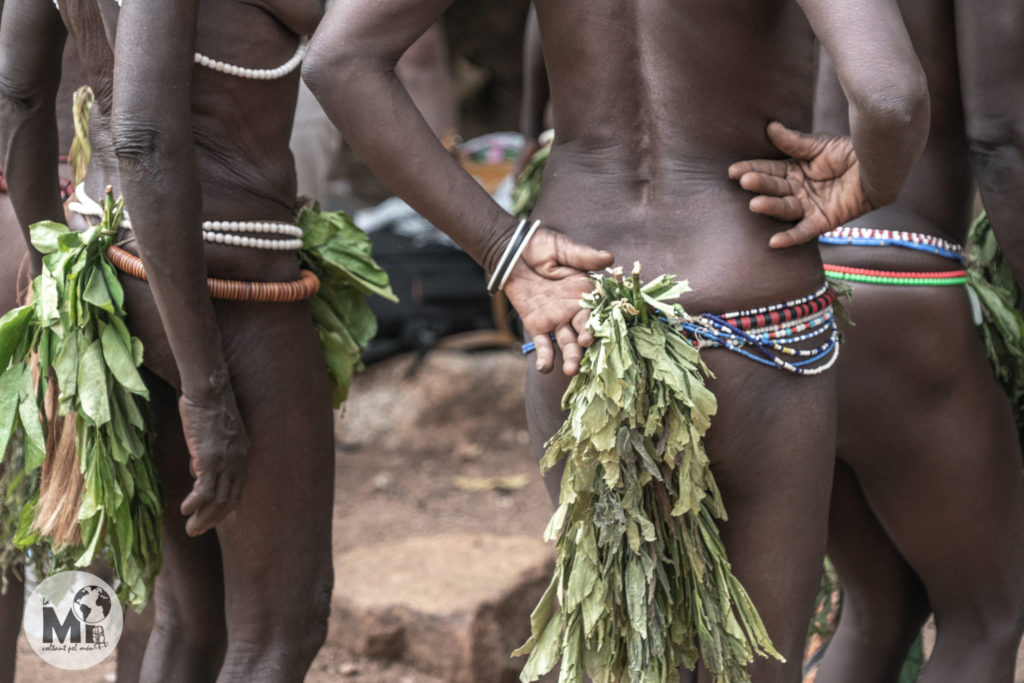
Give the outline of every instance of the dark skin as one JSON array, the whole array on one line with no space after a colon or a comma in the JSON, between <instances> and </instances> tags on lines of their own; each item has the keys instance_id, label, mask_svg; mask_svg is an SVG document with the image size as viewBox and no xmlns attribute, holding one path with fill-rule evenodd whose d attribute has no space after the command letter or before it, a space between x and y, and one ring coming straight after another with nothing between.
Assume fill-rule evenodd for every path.
<instances>
[{"instance_id":1,"label":"dark skin","mask_svg":"<svg viewBox=\"0 0 1024 683\"><path fill-rule=\"evenodd\" d=\"M534 216L551 228L531 243L505 290L535 340L555 330L564 373L544 373L554 365L551 350L541 347L527 378L527 417L536 452L563 421L559 400L589 338L578 302L593 252L582 243L609 251L620 263L642 262L645 274L677 273L694 287L682 302L691 311L724 311L806 295L823 280L815 245L772 250L769 236L794 225L750 212L748 193L726 175L731 163L762 157L734 168L746 188L777 191L771 173L782 156L764 133L769 122L780 119L797 128L810 127L814 85L815 33L842 60L844 81L855 96L856 127L851 142L814 138L813 153L784 167L804 194L808 226L819 227L809 203L816 198L820 214L846 219L851 206L891 198L922 144L928 115L923 77L892 2L800 4L753 2L652 2L625 4L612 0L579 4L548 0L535 2L547 63L557 135ZM720 409L706 441L731 519L721 529L735 572L749 590L787 664L760 660L749 668L754 681L798 680L803 643L824 549L834 433L832 375L801 378L766 369L724 351L709 351L705 358L718 378L711 383ZM312 46L303 74L329 115L360 154L393 189L490 269L515 224L435 145L389 70L407 45L447 7L447 0L358 0L332 6ZM373 133L382 119L404 133L385 140ZM688 680L707 680L706 672L681 674ZM567 236L575 246L572 253L557 246ZM833 169L816 180L818 166ZM730 50L709 50L707 46L730 45ZM556 263L558 272L536 267ZM885 84L873 80L883 70Z\"/></svg>"},{"instance_id":2,"label":"dark skin","mask_svg":"<svg viewBox=\"0 0 1024 683\"><path fill-rule=\"evenodd\" d=\"M550 94L536 9L531 2L524 31L523 46L523 77L522 100L520 114L520 130L524 137L524 146L517 161L516 170L517 176L523 171L532 157L540 148L539 138L545 129L545 116Z\"/></svg>"},{"instance_id":3,"label":"dark skin","mask_svg":"<svg viewBox=\"0 0 1024 683\"><path fill-rule=\"evenodd\" d=\"M12 197L6 194L0 194L0 244L4 245L0 258L0 311L5 312L17 306L19 290L29 276L28 266L37 270L40 262L38 254L28 264L26 242L21 232ZM5 79L0 84L3 95L0 99L0 110L6 122L8 114L16 114L23 125L29 128L51 125L55 126L53 106L46 108L45 101L57 95L53 81L30 84L13 82ZM23 585L12 570L4 577L8 583L7 594L0 594L0 683L13 683L16 663L15 649L21 623L24 598ZM5 154L0 162L11 193L24 199L29 184L23 183L15 165L15 175L19 177L11 184L10 157ZM26 217L36 219L56 215L52 212L59 209L59 197L52 191L49 195L48 207L42 206L25 210ZM16 103L8 98L12 93L37 95L44 103L38 108L24 107L24 101ZM15 136L5 125L1 133L5 143ZM53 183L57 183L55 164L52 170ZM0 0L0 15L5 11L5 3ZM55 142L52 157L56 161L57 151ZM59 60L56 67L59 82ZM0 26L6 26L6 20L0 22ZM51 69L56 65L49 61ZM34 86L39 90L30 92Z\"/></svg>"},{"instance_id":4,"label":"dark skin","mask_svg":"<svg viewBox=\"0 0 1024 683\"><path fill-rule=\"evenodd\" d=\"M1012 681L1024 602L1024 493L1020 451L1010 407L989 366L963 289L857 285L849 309L857 325L849 330L838 366L838 465L831 510L828 549L843 582L844 604L839 627L817 674L817 682L895 681L907 652L927 614L934 611L939 637L920 681ZM988 45L1016 46L1024 21L1007 21L996 33L977 34L976 12L1024 20L1013 2L989 2L985 8L950 0L930 3L901 2L901 9L928 78L933 114L929 141L896 203L855 219L856 226L909 230L963 242L970 220L975 189L971 169L988 164L970 140L971 121L965 93L984 87L970 79L991 69L976 60L984 53L995 71L1017 71L1017 81L1001 81L998 94L987 93L990 106L999 100L1003 117L1020 117L1009 83L1022 82L1021 52L991 50ZM955 269L951 261L909 250L821 246L828 263L884 269L925 271ZM826 62L822 74L815 128L841 134L846 126L845 99ZM1007 209L991 192L984 198L995 226ZM1014 233L1019 225L1003 223L999 235ZM1011 240L1007 255L1020 256Z\"/></svg>"},{"instance_id":5,"label":"dark skin","mask_svg":"<svg viewBox=\"0 0 1024 683\"><path fill-rule=\"evenodd\" d=\"M121 12L112 0L64 0L61 15L74 38L97 100L92 123L93 156L85 189L90 197L100 198L107 184L124 196L135 227L128 249L139 252L148 270L149 285L123 276L130 330L145 343L147 376L158 429L155 457L165 491L164 570L157 582L157 614L142 670L142 680L301 680L325 636L331 586L330 521L333 487L333 418L326 369L307 305L211 302L205 282L207 275L230 279L285 281L299 278L295 254L206 245L201 236L201 220L292 220L295 200L295 176L288 144L299 74L269 81L244 80L193 65L195 50L222 61L254 68L275 68L294 55L300 36L313 32L324 8L321 0L251 3L230 0L127 2ZM12 45L7 59L24 71L40 65L23 45ZM36 3L22 0L26 16Z\"/></svg>"}]
</instances>

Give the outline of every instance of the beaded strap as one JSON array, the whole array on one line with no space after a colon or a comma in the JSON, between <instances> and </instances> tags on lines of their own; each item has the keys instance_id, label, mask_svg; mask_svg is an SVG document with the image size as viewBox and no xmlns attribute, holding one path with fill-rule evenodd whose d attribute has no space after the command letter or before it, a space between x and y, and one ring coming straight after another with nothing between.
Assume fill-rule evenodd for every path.
<instances>
[{"instance_id":1,"label":"beaded strap","mask_svg":"<svg viewBox=\"0 0 1024 683\"><path fill-rule=\"evenodd\" d=\"M963 285L967 283L967 270L938 271L928 272L878 270L845 266L833 264L824 264L826 276L835 279L862 283L904 286L950 286Z\"/></svg>"},{"instance_id":2,"label":"beaded strap","mask_svg":"<svg viewBox=\"0 0 1024 683\"><path fill-rule=\"evenodd\" d=\"M203 237L206 242L249 248L284 251L300 249L303 245L301 237L303 233L300 227L292 224L274 221L224 221L216 220L202 222ZM103 217L103 208L84 193L84 183L76 187L73 194L78 201L68 203L68 209L84 216ZM244 233L273 234L286 236L291 239L270 239L230 233ZM121 226L131 230L130 218L126 211L122 218Z\"/></svg>"},{"instance_id":3,"label":"beaded strap","mask_svg":"<svg viewBox=\"0 0 1024 683\"><path fill-rule=\"evenodd\" d=\"M835 322L833 307L835 296L827 284L811 295L783 303L721 315L705 314L681 321L681 329L692 338L696 348L722 348L744 356L760 364L801 375L818 375L831 368L838 358L840 335ZM829 337L822 343L812 348L798 349L790 345L825 335Z\"/></svg>"},{"instance_id":4,"label":"beaded strap","mask_svg":"<svg viewBox=\"0 0 1024 683\"><path fill-rule=\"evenodd\" d=\"M680 327L697 348L722 348L744 356L760 364L796 374L809 376L820 374L832 367L838 358L840 338L833 310L835 295L827 284L813 294L783 303L719 315L706 313L680 321ZM798 349L791 345L825 336L828 338L813 348ZM523 354L529 353L536 348L531 341L522 345Z\"/></svg>"},{"instance_id":5,"label":"beaded strap","mask_svg":"<svg viewBox=\"0 0 1024 683\"><path fill-rule=\"evenodd\" d=\"M842 246L893 246L911 249L944 257L962 264L965 260L961 246L936 236L913 232L861 228L850 226L844 226L819 236L819 243Z\"/></svg>"},{"instance_id":6,"label":"beaded strap","mask_svg":"<svg viewBox=\"0 0 1024 683\"><path fill-rule=\"evenodd\" d=\"M211 298L243 302L274 303L290 303L309 299L319 291L320 283L316 275L308 270L301 270L301 279L288 282L258 282L207 278ZM116 268L142 281L148 281L144 266L140 258L112 244L107 250L107 257Z\"/></svg>"}]
</instances>

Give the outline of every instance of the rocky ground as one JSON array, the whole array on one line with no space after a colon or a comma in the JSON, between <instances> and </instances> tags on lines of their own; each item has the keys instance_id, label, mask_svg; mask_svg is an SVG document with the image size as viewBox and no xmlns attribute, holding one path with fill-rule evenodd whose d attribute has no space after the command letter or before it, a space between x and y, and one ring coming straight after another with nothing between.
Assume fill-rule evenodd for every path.
<instances>
[{"instance_id":1,"label":"rocky ground","mask_svg":"<svg viewBox=\"0 0 1024 683\"><path fill-rule=\"evenodd\" d=\"M522 358L512 350L469 353L436 350L421 361L407 355L377 364L356 379L349 402L337 420L336 443L337 471L334 536L336 582L329 637L306 679L314 683L512 683L520 660L510 660L506 654L526 637L528 613L546 582L551 549L539 541L551 509L528 446L523 414ZM17 683L97 683L114 680L112 662L81 673L52 670L21 643Z\"/></svg>"}]
</instances>

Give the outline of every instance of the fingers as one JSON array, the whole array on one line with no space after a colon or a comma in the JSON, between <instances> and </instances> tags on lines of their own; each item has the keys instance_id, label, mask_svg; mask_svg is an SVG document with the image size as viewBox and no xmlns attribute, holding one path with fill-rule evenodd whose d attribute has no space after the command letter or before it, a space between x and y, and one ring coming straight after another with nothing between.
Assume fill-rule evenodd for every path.
<instances>
[{"instance_id":1,"label":"fingers","mask_svg":"<svg viewBox=\"0 0 1024 683\"><path fill-rule=\"evenodd\" d=\"M814 158L820 152L822 143L820 137L790 129L778 122L771 122L767 128L767 133L770 140L779 150L793 158L807 160Z\"/></svg>"},{"instance_id":2,"label":"fingers","mask_svg":"<svg viewBox=\"0 0 1024 683\"><path fill-rule=\"evenodd\" d=\"M225 474L218 476L203 474L196 479L192 490L181 504L180 509L181 513L188 518L185 531L191 536L201 535L212 528L237 506L241 496L241 480L237 477L232 477Z\"/></svg>"},{"instance_id":3,"label":"fingers","mask_svg":"<svg viewBox=\"0 0 1024 683\"><path fill-rule=\"evenodd\" d=\"M568 325L562 325L556 329L555 334L557 342L562 353L563 364L562 365L563 373L568 376L574 376L578 371L583 354L583 350L577 341L577 335L574 329Z\"/></svg>"},{"instance_id":4,"label":"fingers","mask_svg":"<svg viewBox=\"0 0 1024 683\"><path fill-rule=\"evenodd\" d=\"M198 536L203 534L213 528L225 518L235 507L230 504L222 504L215 502L208 502L200 507L186 522L186 533L191 536Z\"/></svg>"},{"instance_id":5,"label":"fingers","mask_svg":"<svg viewBox=\"0 0 1024 683\"><path fill-rule=\"evenodd\" d=\"M535 359L536 371L546 374L550 372L553 367L554 353L552 343L548 334L545 333L532 337L536 355Z\"/></svg>"},{"instance_id":6,"label":"fingers","mask_svg":"<svg viewBox=\"0 0 1024 683\"><path fill-rule=\"evenodd\" d=\"M805 216L803 206L798 199L792 196L780 197L772 197L760 195L750 199L749 207L752 212L773 217L783 221L796 221L801 219Z\"/></svg>"},{"instance_id":7,"label":"fingers","mask_svg":"<svg viewBox=\"0 0 1024 683\"><path fill-rule=\"evenodd\" d=\"M795 246L806 243L816 238L829 229L821 230L812 220L803 220L791 229L777 233L770 238L769 245L772 248L777 249Z\"/></svg>"},{"instance_id":8,"label":"fingers","mask_svg":"<svg viewBox=\"0 0 1024 683\"><path fill-rule=\"evenodd\" d=\"M751 173L758 174L775 176L781 178L785 178L788 172L788 167L786 161L782 160L773 160L759 159L757 160L747 160L734 163L729 167L728 172L729 177L734 180L739 180L744 176Z\"/></svg>"},{"instance_id":9,"label":"fingers","mask_svg":"<svg viewBox=\"0 0 1024 683\"><path fill-rule=\"evenodd\" d=\"M582 309L572 318L572 328L578 331L577 343L584 348L588 348L593 345L595 338L587 323L588 323L591 311L588 309Z\"/></svg>"},{"instance_id":10,"label":"fingers","mask_svg":"<svg viewBox=\"0 0 1024 683\"><path fill-rule=\"evenodd\" d=\"M789 182L784 178L773 175L753 172L749 172L742 175L740 179L740 184L743 189L759 194L779 197L792 195L793 191Z\"/></svg>"},{"instance_id":11,"label":"fingers","mask_svg":"<svg viewBox=\"0 0 1024 683\"><path fill-rule=\"evenodd\" d=\"M592 248L575 242L563 234L557 234L556 239L557 260L559 264L583 271L596 271L611 266L614 261L614 256L609 252Z\"/></svg>"}]
</instances>

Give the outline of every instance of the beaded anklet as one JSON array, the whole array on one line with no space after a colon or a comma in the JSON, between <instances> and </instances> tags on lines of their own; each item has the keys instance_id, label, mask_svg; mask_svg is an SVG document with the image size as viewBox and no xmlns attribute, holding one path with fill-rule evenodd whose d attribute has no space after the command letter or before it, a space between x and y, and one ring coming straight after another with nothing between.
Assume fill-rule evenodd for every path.
<instances>
[{"instance_id":1,"label":"beaded anklet","mask_svg":"<svg viewBox=\"0 0 1024 683\"><path fill-rule=\"evenodd\" d=\"M301 279L289 282L263 282L228 280L207 277L211 298L243 302L274 303L290 303L309 299L319 291L320 281L314 273L308 270L301 270ZM107 248L106 254L112 265L131 276L143 281L148 281L144 266L140 258L114 245Z\"/></svg>"},{"instance_id":2,"label":"beaded anklet","mask_svg":"<svg viewBox=\"0 0 1024 683\"><path fill-rule=\"evenodd\" d=\"M845 226L833 230L820 236L818 241L823 244L846 246L893 246L911 249L944 257L956 261L961 264L965 262L962 248L958 245L936 236L912 232L876 229L870 229Z\"/></svg>"},{"instance_id":3,"label":"beaded anklet","mask_svg":"<svg viewBox=\"0 0 1024 683\"><path fill-rule=\"evenodd\" d=\"M834 279L873 284L905 286L948 286L963 285L967 283L967 270L940 271L934 272L890 271L851 267L832 264L824 264L826 276Z\"/></svg>"}]
</instances>

